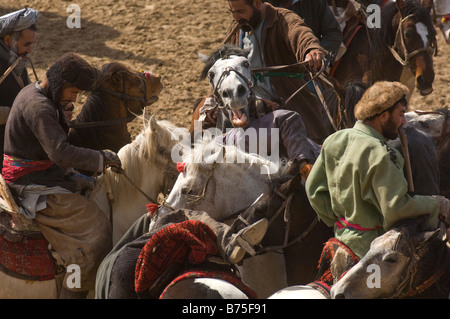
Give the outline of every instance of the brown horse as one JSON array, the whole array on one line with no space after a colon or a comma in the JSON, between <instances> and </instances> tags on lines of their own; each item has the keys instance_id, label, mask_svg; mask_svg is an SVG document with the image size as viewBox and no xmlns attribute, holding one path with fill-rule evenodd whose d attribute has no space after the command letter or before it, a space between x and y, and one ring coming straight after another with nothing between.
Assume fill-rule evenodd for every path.
<instances>
[{"instance_id":1,"label":"brown horse","mask_svg":"<svg viewBox=\"0 0 450 319\"><path fill-rule=\"evenodd\" d=\"M435 74L434 75L432 56L436 48L436 32L433 26L429 11L418 3L411 1L400 0L393 3L389 3L381 8L381 28L360 28L348 46L346 52L335 68L333 75L344 87L351 82L364 80L370 84L381 80L400 81L402 72L406 66L410 69L415 78L415 86L423 96L431 93Z\"/></svg>"},{"instance_id":2,"label":"brown horse","mask_svg":"<svg viewBox=\"0 0 450 319\"><path fill-rule=\"evenodd\" d=\"M124 145L131 142L131 138L126 124L142 113L144 108L157 100L162 87L161 77L148 72L132 72L123 65L115 62L106 64L102 67L96 84L91 94L76 119L70 123L69 142L75 145L99 150L106 149L110 149L116 152Z\"/></svg>"},{"instance_id":3,"label":"brown horse","mask_svg":"<svg viewBox=\"0 0 450 319\"><path fill-rule=\"evenodd\" d=\"M275 251L283 251L285 257L287 280L288 285L307 284L315 280L318 271L317 267L324 244L329 238L333 237L333 230L317 219L317 215L311 206L306 195L303 183L300 174L280 185L274 185L271 190L264 193L261 198L245 211L242 215L243 219L251 223L266 217L270 222L266 235L261 243L262 247L257 254ZM238 218L231 224L232 229L242 227L242 219Z\"/></svg>"}]
</instances>

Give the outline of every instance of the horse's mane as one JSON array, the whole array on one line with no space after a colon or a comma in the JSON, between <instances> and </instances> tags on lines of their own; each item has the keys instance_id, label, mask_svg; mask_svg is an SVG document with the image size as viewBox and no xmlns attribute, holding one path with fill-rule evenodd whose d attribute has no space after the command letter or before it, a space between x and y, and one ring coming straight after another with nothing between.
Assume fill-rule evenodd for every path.
<instances>
[{"instance_id":1,"label":"horse's mane","mask_svg":"<svg viewBox=\"0 0 450 319\"><path fill-rule=\"evenodd\" d=\"M372 45L388 45L392 46L394 43L396 32L398 30L394 30L392 24L394 17L398 11L395 2L387 3L381 10L381 28L374 28L374 34L383 42L378 44L376 40ZM407 5L404 12L402 12L404 16L414 15L417 21L423 22L426 26L429 32L430 40L434 40L436 36L436 31L434 27L432 22L431 17L427 9L422 6L414 0L406 0ZM372 52L377 53L379 48L373 46Z\"/></svg>"},{"instance_id":2,"label":"horse's mane","mask_svg":"<svg viewBox=\"0 0 450 319\"><path fill-rule=\"evenodd\" d=\"M288 168L287 162L282 159L278 162L274 162L264 157L254 153L248 153L235 145L220 145L221 152L218 152L218 144L214 139L210 140L206 139L204 141L195 144L190 153L184 154L182 160L190 166L189 170L194 177L200 168L205 164L205 155L217 155L218 161L223 160L219 164L224 165L228 165L242 162L243 158L245 163L250 167L254 166L271 168L270 170L263 169L262 172L271 171L275 167L279 168L275 174L269 174L271 179L273 178L277 178L284 175ZM208 162L209 164L212 158L208 158Z\"/></svg>"},{"instance_id":3,"label":"horse's mane","mask_svg":"<svg viewBox=\"0 0 450 319\"><path fill-rule=\"evenodd\" d=\"M98 76L95 84L94 85L93 92L100 90L102 86L106 83L111 82L112 80L113 75L118 73L127 75L132 76L135 74L129 70L124 64L117 62L112 62L103 65Z\"/></svg>"},{"instance_id":4,"label":"horse's mane","mask_svg":"<svg viewBox=\"0 0 450 319\"><path fill-rule=\"evenodd\" d=\"M205 62L205 65L202 71L200 76L200 80L204 80L207 76L208 72L213 65L214 65L216 61L220 59L224 59L228 58L232 55L241 56L247 57L248 53L249 52L236 46L231 44L226 44L213 52L207 59Z\"/></svg>"},{"instance_id":5,"label":"horse's mane","mask_svg":"<svg viewBox=\"0 0 450 319\"><path fill-rule=\"evenodd\" d=\"M125 166L129 165L128 162L134 162L133 157L137 156L144 157L151 160L159 154L166 158L171 157L171 149L169 146L175 144L175 139L172 138L172 132L178 127L167 120L158 120L157 125L163 129L153 130L149 121L141 116L143 120L143 125L144 129L136 136L132 143L126 145L119 150L122 163Z\"/></svg>"},{"instance_id":6,"label":"horse's mane","mask_svg":"<svg viewBox=\"0 0 450 319\"><path fill-rule=\"evenodd\" d=\"M439 235L430 240L424 245L422 245L421 240L417 241L420 232L437 230L425 228L426 222L430 215L426 214L415 218L407 218L396 222L391 229L393 229L400 233L400 235L397 240L396 247L401 252L407 256L411 257L411 262L416 262L420 260L420 267L410 267L414 273L412 277L417 284L428 278L429 275L423 275L426 273L436 274L442 266L447 254L442 251L448 249L441 235ZM440 287L438 284L439 289L444 288L444 286ZM398 245L401 241L402 245Z\"/></svg>"},{"instance_id":7,"label":"horse's mane","mask_svg":"<svg viewBox=\"0 0 450 319\"><path fill-rule=\"evenodd\" d=\"M157 121L158 126L162 129L152 129L150 122L141 116L144 122L144 129L135 138L131 143L127 144L120 149L118 153L122 163L122 167L129 178L136 184L143 184L142 180L155 178L146 173L145 167L156 166L155 162L156 158L162 156L169 163L171 154L171 146L177 142L170 134L178 127L168 121L162 120ZM136 188L122 178L121 174L110 173L110 182L111 186L115 191L116 196L126 198L135 193ZM120 198L116 199L120 202ZM174 167L175 170L175 162Z\"/></svg>"}]
</instances>

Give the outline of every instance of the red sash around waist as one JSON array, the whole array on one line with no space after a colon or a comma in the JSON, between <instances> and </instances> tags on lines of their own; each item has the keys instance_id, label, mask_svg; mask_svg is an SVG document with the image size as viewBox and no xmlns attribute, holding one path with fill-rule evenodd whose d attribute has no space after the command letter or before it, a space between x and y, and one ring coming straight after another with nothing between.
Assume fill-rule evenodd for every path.
<instances>
[{"instance_id":1,"label":"red sash around waist","mask_svg":"<svg viewBox=\"0 0 450 319\"><path fill-rule=\"evenodd\" d=\"M19 178L31 172L40 171L45 170L54 165L54 162L47 160L33 160L23 159L11 156L4 154L3 159L3 165L2 174L6 182L14 182Z\"/></svg>"},{"instance_id":2,"label":"red sash around waist","mask_svg":"<svg viewBox=\"0 0 450 319\"><path fill-rule=\"evenodd\" d=\"M380 228L383 226L377 226L373 228L367 228L363 227L360 225L356 224L352 224L345 220L344 218L340 217L339 217L337 222L336 223L336 227L337 225L338 229L346 228L361 231L366 231L375 230Z\"/></svg>"}]
</instances>

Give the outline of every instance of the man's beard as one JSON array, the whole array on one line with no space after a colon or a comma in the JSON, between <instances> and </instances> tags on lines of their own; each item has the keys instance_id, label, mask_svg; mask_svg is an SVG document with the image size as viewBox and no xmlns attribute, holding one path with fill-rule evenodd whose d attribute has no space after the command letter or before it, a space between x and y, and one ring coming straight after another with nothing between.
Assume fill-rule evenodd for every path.
<instances>
[{"instance_id":1,"label":"man's beard","mask_svg":"<svg viewBox=\"0 0 450 319\"><path fill-rule=\"evenodd\" d=\"M382 130L382 135L387 139L393 140L397 138L398 137L399 129L393 121L391 116L389 116L389 118L385 125L381 128Z\"/></svg>"},{"instance_id":2,"label":"man's beard","mask_svg":"<svg viewBox=\"0 0 450 319\"><path fill-rule=\"evenodd\" d=\"M260 11L256 9L257 8L253 6L253 11L252 16L251 16L249 21L243 19L239 21L240 27L243 32L249 32L256 28L259 25L260 21L261 15Z\"/></svg>"}]
</instances>

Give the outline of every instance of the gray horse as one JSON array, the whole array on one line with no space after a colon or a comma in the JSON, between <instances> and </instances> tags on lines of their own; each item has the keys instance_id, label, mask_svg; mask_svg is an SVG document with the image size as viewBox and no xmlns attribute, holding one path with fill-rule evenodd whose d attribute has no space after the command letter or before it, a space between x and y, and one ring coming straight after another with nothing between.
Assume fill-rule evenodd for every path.
<instances>
[{"instance_id":1,"label":"gray horse","mask_svg":"<svg viewBox=\"0 0 450 319\"><path fill-rule=\"evenodd\" d=\"M450 248L442 238L442 229L426 230L421 229L421 226L428 215L404 221L373 241L369 251L360 262L356 265L331 288L331 298L422 298L448 298L450 290Z\"/></svg>"}]
</instances>

